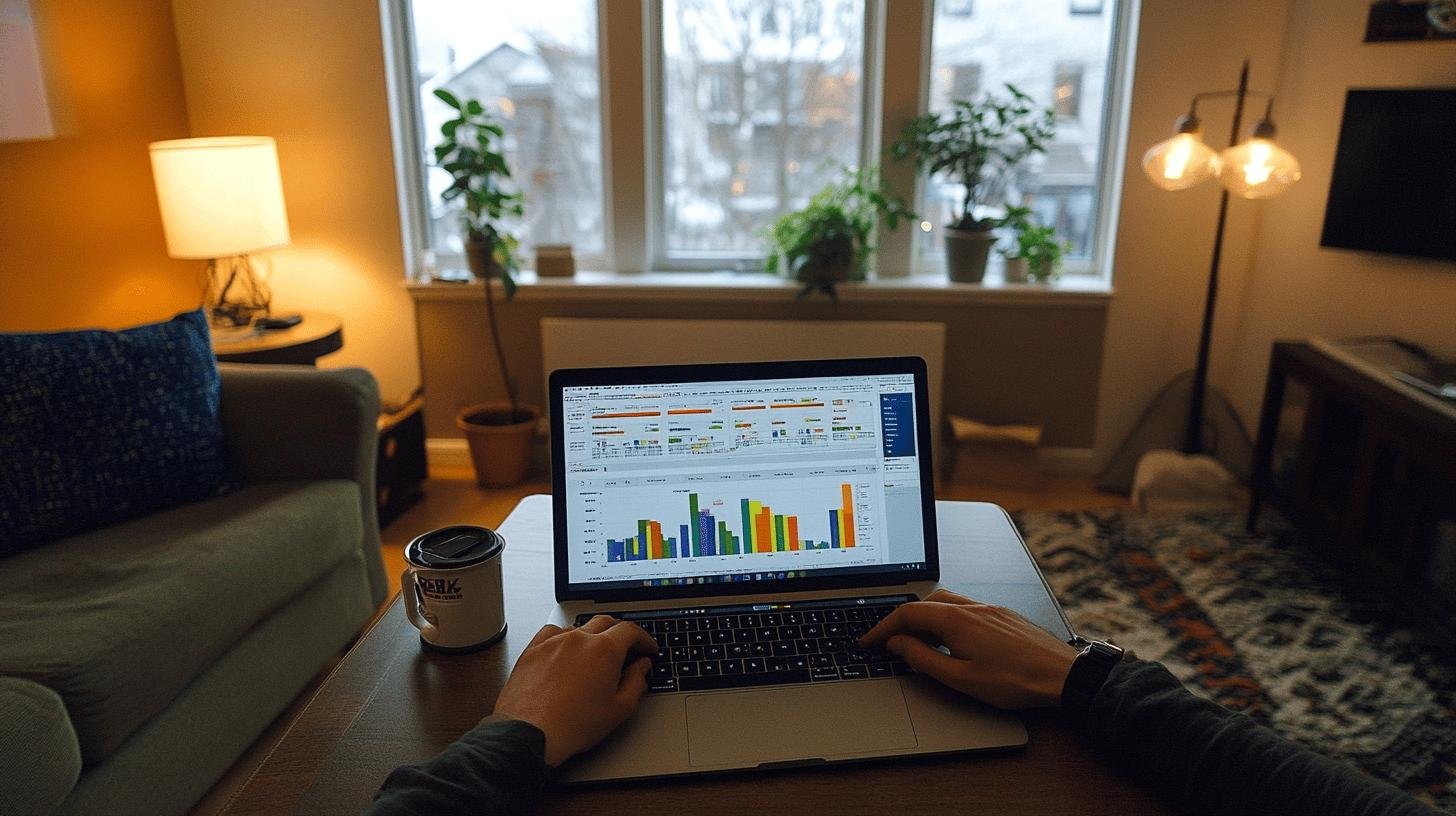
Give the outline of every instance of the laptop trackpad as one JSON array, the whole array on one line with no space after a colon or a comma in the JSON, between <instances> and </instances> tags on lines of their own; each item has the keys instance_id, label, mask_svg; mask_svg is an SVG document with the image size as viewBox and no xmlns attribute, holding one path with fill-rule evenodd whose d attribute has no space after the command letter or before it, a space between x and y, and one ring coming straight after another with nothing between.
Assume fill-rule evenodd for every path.
<instances>
[{"instance_id":1,"label":"laptop trackpad","mask_svg":"<svg viewBox=\"0 0 1456 816\"><path fill-rule=\"evenodd\" d=\"M886 679L689 696L686 700L690 764L696 767L752 767L766 763L860 755L872 756L916 747L917 742L899 681Z\"/></svg>"}]
</instances>

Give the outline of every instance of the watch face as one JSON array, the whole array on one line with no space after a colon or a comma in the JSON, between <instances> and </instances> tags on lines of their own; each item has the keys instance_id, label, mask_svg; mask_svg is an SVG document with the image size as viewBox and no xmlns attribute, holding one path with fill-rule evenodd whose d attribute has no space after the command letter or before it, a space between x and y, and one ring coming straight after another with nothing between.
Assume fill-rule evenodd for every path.
<instances>
[{"instance_id":1,"label":"watch face","mask_svg":"<svg viewBox=\"0 0 1456 816\"><path fill-rule=\"evenodd\" d=\"M1126 651L1112 644L1101 641L1094 641L1089 644L1088 649L1093 652L1120 660Z\"/></svg>"}]
</instances>

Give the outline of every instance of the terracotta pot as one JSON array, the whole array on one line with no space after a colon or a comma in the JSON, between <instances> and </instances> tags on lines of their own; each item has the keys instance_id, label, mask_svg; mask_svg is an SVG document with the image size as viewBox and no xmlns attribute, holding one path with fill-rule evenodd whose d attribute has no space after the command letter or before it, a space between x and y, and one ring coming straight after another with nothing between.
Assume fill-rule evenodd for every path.
<instances>
[{"instance_id":1,"label":"terracotta pot","mask_svg":"<svg viewBox=\"0 0 1456 816\"><path fill-rule=\"evenodd\" d=\"M1031 280L1029 263L1026 258L1007 258L1005 264L1005 280L1009 283L1026 283Z\"/></svg>"},{"instance_id":2,"label":"terracotta pot","mask_svg":"<svg viewBox=\"0 0 1456 816\"><path fill-rule=\"evenodd\" d=\"M509 403L495 402L467 406L459 411L455 419L457 427L465 433L475 471L477 484L483 487L505 487L517 484L524 480L529 470L536 425L541 413L535 406L519 405L518 412L528 418L512 421Z\"/></svg>"},{"instance_id":3,"label":"terracotta pot","mask_svg":"<svg viewBox=\"0 0 1456 816\"><path fill-rule=\"evenodd\" d=\"M465 243L466 256L468 267L473 277L478 280L483 280L500 277L502 271L499 264L494 261L490 242L473 239L467 239Z\"/></svg>"},{"instance_id":4,"label":"terracotta pot","mask_svg":"<svg viewBox=\"0 0 1456 816\"><path fill-rule=\"evenodd\" d=\"M966 230L947 227L944 231L947 273L950 279L957 282L978 283L983 280L990 251L997 240L991 230Z\"/></svg>"}]
</instances>

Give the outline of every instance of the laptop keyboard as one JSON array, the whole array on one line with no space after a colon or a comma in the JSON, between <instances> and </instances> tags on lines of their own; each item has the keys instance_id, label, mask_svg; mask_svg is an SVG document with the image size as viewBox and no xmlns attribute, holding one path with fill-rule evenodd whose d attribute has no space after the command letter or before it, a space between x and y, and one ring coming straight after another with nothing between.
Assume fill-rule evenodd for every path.
<instances>
[{"instance_id":1,"label":"laptop keyboard","mask_svg":"<svg viewBox=\"0 0 1456 816\"><path fill-rule=\"evenodd\" d=\"M881 678L910 673L910 668L893 656L880 651L862 652L855 647L856 640L901 604L917 599L910 594L786 603L734 605L702 608L601 613L642 626L659 645L648 680L648 693L660 693ZM582 625L593 616L580 615L575 624Z\"/></svg>"}]
</instances>

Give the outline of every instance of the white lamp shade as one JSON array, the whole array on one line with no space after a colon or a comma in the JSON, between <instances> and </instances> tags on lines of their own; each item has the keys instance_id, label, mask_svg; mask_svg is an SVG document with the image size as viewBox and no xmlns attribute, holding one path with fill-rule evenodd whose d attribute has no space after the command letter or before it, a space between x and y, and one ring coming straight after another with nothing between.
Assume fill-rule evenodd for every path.
<instances>
[{"instance_id":1,"label":"white lamp shade","mask_svg":"<svg viewBox=\"0 0 1456 816\"><path fill-rule=\"evenodd\" d=\"M56 134L48 101L36 31L26 0L0 0L0 142L50 138Z\"/></svg>"},{"instance_id":2,"label":"white lamp shade","mask_svg":"<svg viewBox=\"0 0 1456 816\"><path fill-rule=\"evenodd\" d=\"M287 244L290 238L274 139L266 137L219 137L161 141L149 145L155 184L169 256L181 259L210 259L244 254Z\"/></svg>"}]
</instances>

